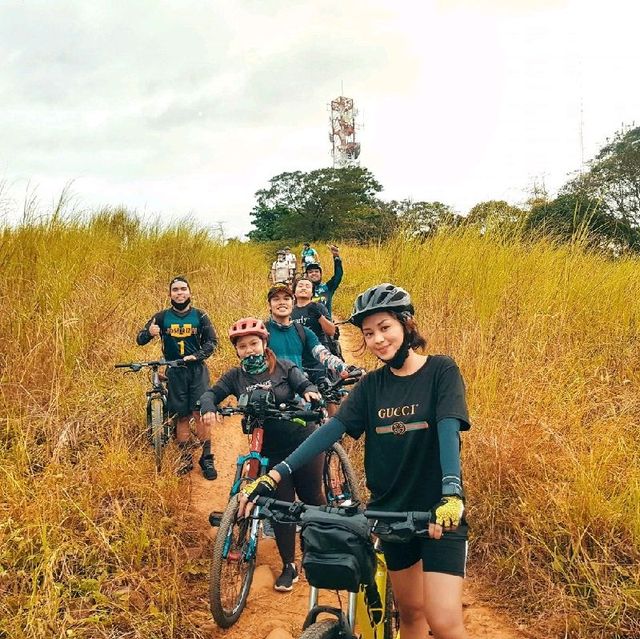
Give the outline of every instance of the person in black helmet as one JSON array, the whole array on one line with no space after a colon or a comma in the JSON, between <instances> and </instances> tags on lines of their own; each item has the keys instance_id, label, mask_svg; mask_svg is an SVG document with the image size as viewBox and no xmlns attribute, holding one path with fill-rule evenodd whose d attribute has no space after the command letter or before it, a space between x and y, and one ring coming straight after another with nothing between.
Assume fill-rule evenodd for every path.
<instances>
[{"instance_id":1,"label":"person in black helmet","mask_svg":"<svg viewBox=\"0 0 640 639\"><path fill-rule=\"evenodd\" d=\"M257 495L272 495L278 482L336 441L345 433L355 438L365 435L365 474L371 497L369 507L385 511L431 511L436 523L430 525L428 538L417 537L406 543L381 542L400 614L400 631L403 639L427 637L427 626L438 639L466 639L462 610L462 591L466 565L468 527L464 517L464 495L460 458L460 432L470 429L463 379L454 360L445 355L425 355L417 352L427 346L415 322L413 305L409 293L399 286L385 283L370 288L356 298L350 321L361 330L366 348L382 362L383 366L365 376L342 403L336 414L281 463L246 487L241 502L241 514L249 514Z\"/></svg>"},{"instance_id":2,"label":"person in black helmet","mask_svg":"<svg viewBox=\"0 0 640 639\"><path fill-rule=\"evenodd\" d=\"M323 303L326 307L329 313L329 318L332 319L332 301L334 293L338 289L343 277L343 266L341 257L339 253L339 248L335 245L329 245L332 254L334 273L330 279L326 282L322 282L322 268L318 261L307 263L305 266L305 275L312 281L314 288L312 301Z\"/></svg>"},{"instance_id":3,"label":"person in black helmet","mask_svg":"<svg viewBox=\"0 0 640 639\"><path fill-rule=\"evenodd\" d=\"M217 477L211 445L210 427L201 422L197 402L208 387L209 375L204 360L211 356L217 347L217 338L215 330L207 314L191 305L191 293L189 284L185 277L179 276L172 279L169 285L171 307L155 314L138 334L137 343L144 346L155 338L160 336L163 355L167 360L183 360L186 366L169 368L167 372L168 404L169 414L177 418L176 439L181 452L181 463L177 473L185 474L193 468L192 455L189 444L191 418L195 419L197 435L202 445L202 453L199 462L204 478L214 481Z\"/></svg>"}]
</instances>

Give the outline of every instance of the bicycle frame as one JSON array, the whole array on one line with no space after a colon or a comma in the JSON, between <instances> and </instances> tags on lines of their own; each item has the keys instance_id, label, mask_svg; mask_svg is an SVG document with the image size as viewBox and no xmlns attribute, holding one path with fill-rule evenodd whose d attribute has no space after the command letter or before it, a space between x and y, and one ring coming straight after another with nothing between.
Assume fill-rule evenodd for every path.
<instances>
[{"instance_id":1,"label":"bicycle frame","mask_svg":"<svg viewBox=\"0 0 640 639\"><path fill-rule=\"evenodd\" d=\"M151 373L151 380L152 388L146 392L147 400L147 418L150 419L151 415L151 400L155 397L159 397L163 403L163 415L165 423L168 417L167 389L160 379L159 370L159 365L153 365Z\"/></svg>"},{"instance_id":2,"label":"bicycle frame","mask_svg":"<svg viewBox=\"0 0 640 639\"><path fill-rule=\"evenodd\" d=\"M229 495L229 500L240 491L244 483L249 482L261 475L266 473L268 465L268 458L261 455L262 446L264 435L264 429L261 422L253 423L252 418L247 418L252 420L249 425L251 435L250 448L247 454L239 455L236 462L236 470L234 480ZM250 540L244 555L245 561L251 561L257 552L259 520L252 520L249 534ZM225 543L222 557L229 558L229 550L232 542L231 531ZM213 512L210 516L210 523L214 524L215 518Z\"/></svg>"},{"instance_id":3,"label":"bicycle frame","mask_svg":"<svg viewBox=\"0 0 640 639\"><path fill-rule=\"evenodd\" d=\"M268 466L268 458L261 455L262 446L264 435L264 428L260 423L251 427L251 435L250 448L248 453L244 455L239 455L236 462L236 472L229 496L231 498L240 491L243 483L254 480L259 476L265 474Z\"/></svg>"}]
</instances>

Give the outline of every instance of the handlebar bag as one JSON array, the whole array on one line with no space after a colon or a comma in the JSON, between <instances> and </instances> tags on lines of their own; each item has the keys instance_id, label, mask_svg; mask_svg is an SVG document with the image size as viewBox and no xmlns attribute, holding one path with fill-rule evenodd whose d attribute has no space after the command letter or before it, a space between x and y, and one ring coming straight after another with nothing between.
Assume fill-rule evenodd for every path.
<instances>
[{"instance_id":1,"label":"handlebar bag","mask_svg":"<svg viewBox=\"0 0 640 639\"><path fill-rule=\"evenodd\" d=\"M376 560L374 548L370 536L370 524L362 513L347 514L314 510L306 510L302 516L302 548L303 552L302 565L309 583L317 588L357 592L362 584L367 585L374 583Z\"/></svg>"}]
</instances>

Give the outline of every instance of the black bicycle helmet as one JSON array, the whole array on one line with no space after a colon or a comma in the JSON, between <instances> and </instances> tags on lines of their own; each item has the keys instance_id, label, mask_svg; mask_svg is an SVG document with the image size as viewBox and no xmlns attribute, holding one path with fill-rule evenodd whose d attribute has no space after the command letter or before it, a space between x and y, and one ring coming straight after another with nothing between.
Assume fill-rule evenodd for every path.
<instances>
[{"instance_id":1,"label":"black bicycle helmet","mask_svg":"<svg viewBox=\"0 0 640 639\"><path fill-rule=\"evenodd\" d=\"M312 262L305 265L305 273L309 271L310 270L318 270L322 273L322 268L320 264L316 262Z\"/></svg>"},{"instance_id":2,"label":"black bicycle helmet","mask_svg":"<svg viewBox=\"0 0 640 639\"><path fill-rule=\"evenodd\" d=\"M413 314L414 310L411 300L410 294L404 289L390 283L383 283L367 289L356 298L349 321L360 328L365 317L371 314L382 311L394 311L399 313L406 311Z\"/></svg>"}]
</instances>

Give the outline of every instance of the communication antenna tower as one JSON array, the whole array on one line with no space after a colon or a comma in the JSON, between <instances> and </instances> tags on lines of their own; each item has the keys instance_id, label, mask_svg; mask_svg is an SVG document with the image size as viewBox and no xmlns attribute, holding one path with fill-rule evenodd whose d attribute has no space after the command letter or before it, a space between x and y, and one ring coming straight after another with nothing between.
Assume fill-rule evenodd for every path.
<instances>
[{"instance_id":1,"label":"communication antenna tower","mask_svg":"<svg viewBox=\"0 0 640 639\"><path fill-rule=\"evenodd\" d=\"M333 161L333 168L339 168L359 166L359 160L361 145L356 139L356 117L358 112L354 105L353 99L342 95L330 102L330 131L329 138L332 145L331 153Z\"/></svg>"}]
</instances>

